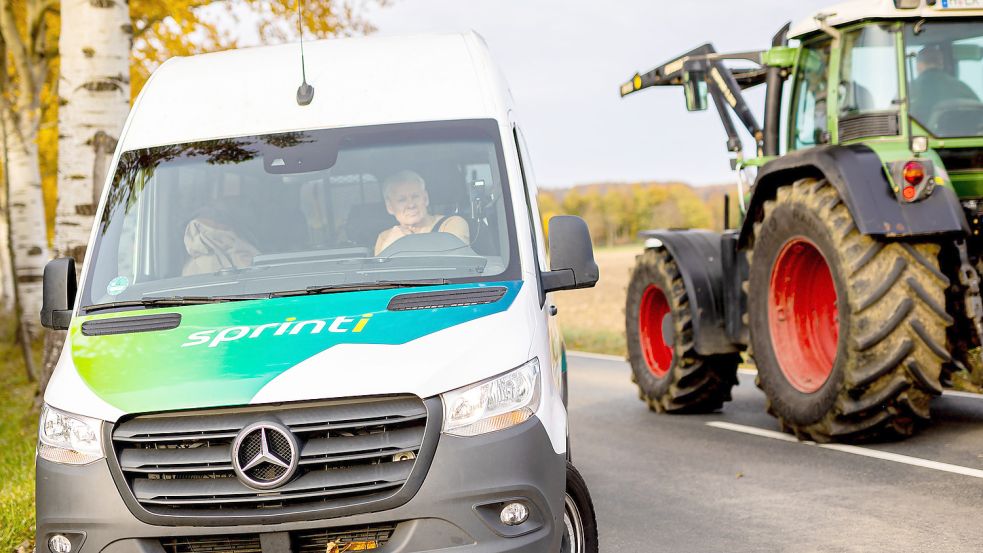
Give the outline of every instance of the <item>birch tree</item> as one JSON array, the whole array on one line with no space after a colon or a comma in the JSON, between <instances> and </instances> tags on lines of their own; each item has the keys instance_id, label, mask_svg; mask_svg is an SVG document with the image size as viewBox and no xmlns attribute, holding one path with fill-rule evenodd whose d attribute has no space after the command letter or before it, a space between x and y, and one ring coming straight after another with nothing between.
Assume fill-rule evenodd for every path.
<instances>
[{"instance_id":1,"label":"birch tree","mask_svg":"<svg viewBox=\"0 0 983 553\"><path fill-rule=\"evenodd\" d=\"M3 104L0 108L0 122L4 139L6 181L8 185L8 211L13 259L13 272L19 296L21 324L32 338L38 337L43 267L49 258L37 141L41 112L41 92L51 69L52 52L48 51L48 22L56 7L56 0L26 0L17 4L12 0L0 0L0 33L6 53L3 57L0 88L3 92Z\"/></svg>"},{"instance_id":2,"label":"birch tree","mask_svg":"<svg viewBox=\"0 0 983 553\"><path fill-rule=\"evenodd\" d=\"M9 241L9 227L6 186L0 183L0 317L13 313L15 297L14 296L13 267L10 254Z\"/></svg>"},{"instance_id":3,"label":"birch tree","mask_svg":"<svg viewBox=\"0 0 983 553\"><path fill-rule=\"evenodd\" d=\"M59 83L58 197L55 218L54 250L58 256L75 258L80 267L96 207L116 144L130 105L129 57L132 32L128 0L61 0L62 29L59 40L60 68Z\"/></svg>"},{"instance_id":4,"label":"birch tree","mask_svg":"<svg viewBox=\"0 0 983 553\"><path fill-rule=\"evenodd\" d=\"M57 256L74 258L80 270L99 199L130 103L129 62L132 34L128 0L62 0L60 9L62 26L59 38L60 71L58 81L58 115L57 200L55 212L54 249ZM49 331L46 336L39 389L44 389L58 359L65 337L65 331Z\"/></svg>"}]
</instances>

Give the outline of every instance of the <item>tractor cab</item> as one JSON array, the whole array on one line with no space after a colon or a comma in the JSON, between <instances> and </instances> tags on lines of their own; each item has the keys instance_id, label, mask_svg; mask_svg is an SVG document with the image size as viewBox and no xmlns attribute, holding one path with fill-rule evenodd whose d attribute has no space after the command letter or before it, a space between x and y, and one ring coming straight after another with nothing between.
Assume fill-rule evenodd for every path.
<instances>
[{"instance_id":1,"label":"tractor cab","mask_svg":"<svg viewBox=\"0 0 983 553\"><path fill-rule=\"evenodd\" d=\"M921 200L925 191L907 181L915 180L920 171L914 166L905 179L904 165L920 157L922 179L938 177L934 184L950 184L961 198L983 196L983 173L979 171L983 124L983 9L969 9L982 4L974 2L939 1L926 3L897 1L859 2L831 8L790 29L789 36L798 38L800 43L790 78L791 100L785 144L787 152L829 144L867 144L885 163L897 166L889 174L893 187L907 201Z\"/></svg>"},{"instance_id":2,"label":"tractor cab","mask_svg":"<svg viewBox=\"0 0 983 553\"><path fill-rule=\"evenodd\" d=\"M857 0L825 9L777 32L767 50L719 54L708 42L621 85L622 97L652 86L681 86L689 111L706 110L712 102L721 119L737 181L740 224L723 230L646 230L640 234L648 240L629 283L625 312L629 357L640 395L654 411L709 413L728 401L741 359L757 368L757 380L782 428L802 438L818 441L856 441L905 438L930 419L929 402L947 387L983 393L983 299L980 274L983 265L983 0ZM748 105L742 90L761 85L766 87L762 124ZM754 147L743 147L749 135Z\"/></svg>"}]
</instances>

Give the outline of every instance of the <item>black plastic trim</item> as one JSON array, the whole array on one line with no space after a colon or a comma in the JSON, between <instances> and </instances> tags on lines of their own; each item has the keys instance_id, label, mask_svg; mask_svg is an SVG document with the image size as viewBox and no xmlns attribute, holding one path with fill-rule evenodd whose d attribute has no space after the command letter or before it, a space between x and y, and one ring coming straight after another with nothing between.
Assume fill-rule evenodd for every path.
<instances>
[{"instance_id":1,"label":"black plastic trim","mask_svg":"<svg viewBox=\"0 0 983 553\"><path fill-rule=\"evenodd\" d=\"M411 293L394 296L387 306L387 311L400 311L476 305L494 303L502 299L507 291L506 287L481 287L459 289L435 292Z\"/></svg>"},{"instance_id":2,"label":"black plastic trim","mask_svg":"<svg viewBox=\"0 0 983 553\"><path fill-rule=\"evenodd\" d=\"M749 331L748 326L744 321L743 315L747 310L747 294L744 290L743 283L749 279L749 268L746 252L737 250L738 230L724 231L721 237L721 257L724 279L723 285L725 321L725 327L728 339L735 343L746 346L749 342Z\"/></svg>"},{"instance_id":3,"label":"black plastic trim","mask_svg":"<svg viewBox=\"0 0 983 553\"><path fill-rule=\"evenodd\" d=\"M170 330L178 327L181 322L181 313L175 313L160 314L84 321L81 326L82 334L86 336L99 336Z\"/></svg>"},{"instance_id":4,"label":"black plastic trim","mask_svg":"<svg viewBox=\"0 0 983 553\"><path fill-rule=\"evenodd\" d=\"M978 170L983 168L983 148L975 147L968 148L940 148L935 150L948 172Z\"/></svg>"},{"instance_id":5,"label":"black plastic trim","mask_svg":"<svg viewBox=\"0 0 983 553\"><path fill-rule=\"evenodd\" d=\"M866 137L889 136L897 136L901 134L899 115L895 110L885 112L872 112L850 115L842 117L838 120L838 138L840 142Z\"/></svg>"}]
</instances>

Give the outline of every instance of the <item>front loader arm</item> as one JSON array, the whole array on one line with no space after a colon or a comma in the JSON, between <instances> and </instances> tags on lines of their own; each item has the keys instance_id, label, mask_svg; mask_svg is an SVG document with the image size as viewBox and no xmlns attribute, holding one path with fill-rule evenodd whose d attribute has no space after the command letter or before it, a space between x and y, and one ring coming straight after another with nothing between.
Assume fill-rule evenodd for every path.
<instances>
[{"instance_id":1,"label":"front loader arm","mask_svg":"<svg viewBox=\"0 0 983 553\"><path fill-rule=\"evenodd\" d=\"M737 153L742 152L742 144L726 106L730 108L755 140L757 152L761 156L764 143L764 133L743 97L742 89L757 85L765 81L768 68L762 67L748 69L732 70L724 65L723 60L734 59L750 61L761 64L762 52L747 52L728 54L717 54L711 43L706 43L667 63L659 66L643 74L637 74L620 88L622 97L652 86L681 86L694 79L705 81L708 92L714 102L728 138L727 145L729 151Z\"/></svg>"}]
</instances>

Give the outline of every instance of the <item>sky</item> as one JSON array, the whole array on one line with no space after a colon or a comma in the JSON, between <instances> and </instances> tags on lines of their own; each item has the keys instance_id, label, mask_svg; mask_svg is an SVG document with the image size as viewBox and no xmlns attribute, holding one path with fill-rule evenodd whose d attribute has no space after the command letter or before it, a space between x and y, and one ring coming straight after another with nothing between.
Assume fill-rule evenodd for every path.
<instances>
[{"instance_id":1,"label":"sky","mask_svg":"<svg viewBox=\"0 0 983 553\"><path fill-rule=\"evenodd\" d=\"M562 187L595 182L678 181L699 185L733 183L724 134L716 111L686 112L682 91L679 87L652 88L621 99L617 89L637 72L645 72L709 40L720 52L765 49L783 23L808 17L829 4L831 0L593 0L392 0L387 8L372 7L365 14L381 34L476 31L484 37L510 85L540 187ZM747 96L761 123L763 106L763 86L761 92Z\"/></svg>"}]
</instances>

